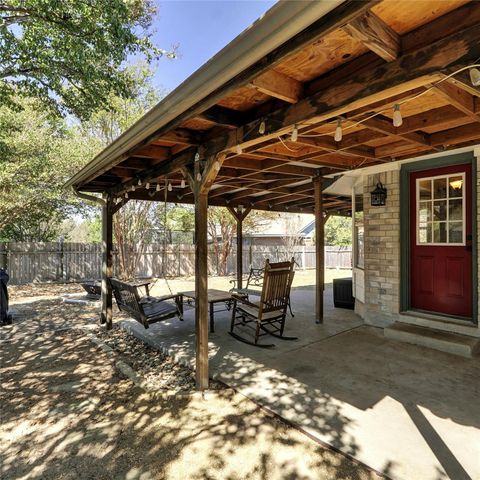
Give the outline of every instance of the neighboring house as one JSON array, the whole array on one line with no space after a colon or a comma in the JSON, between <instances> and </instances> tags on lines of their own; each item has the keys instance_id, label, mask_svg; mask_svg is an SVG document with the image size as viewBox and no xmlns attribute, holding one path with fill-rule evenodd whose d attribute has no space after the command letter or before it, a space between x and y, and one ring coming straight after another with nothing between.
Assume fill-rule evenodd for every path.
<instances>
[{"instance_id":1,"label":"neighboring house","mask_svg":"<svg viewBox=\"0 0 480 480\"><path fill-rule=\"evenodd\" d=\"M403 335L410 324L479 337L478 318L478 260L479 238L476 234L478 228L480 200L478 166L480 159L480 147L475 146L383 164L347 172L328 188L326 192L345 195L350 192L354 209L354 295L356 299L356 311L367 324L386 327L386 336ZM378 186L385 188L386 200L383 206L372 206L372 192Z\"/></svg>"}]
</instances>

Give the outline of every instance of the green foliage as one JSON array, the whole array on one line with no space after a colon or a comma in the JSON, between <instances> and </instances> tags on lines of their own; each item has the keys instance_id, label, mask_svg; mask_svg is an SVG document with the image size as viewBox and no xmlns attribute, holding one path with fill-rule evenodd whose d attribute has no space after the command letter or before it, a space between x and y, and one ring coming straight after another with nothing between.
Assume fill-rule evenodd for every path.
<instances>
[{"instance_id":1,"label":"green foliage","mask_svg":"<svg viewBox=\"0 0 480 480\"><path fill-rule=\"evenodd\" d=\"M102 109L110 109L111 95L123 98L134 98L137 83L124 66L128 56L141 54L149 64L163 55L171 58L175 56L174 51L169 52L156 48L151 41L150 25L156 12L155 2L151 0L97 0L93 1L77 0L0 0L0 101L1 105L21 106L17 100L18 96L31 97L39 99L57 113L70 113L82 119L89 118L92 113Z\"/></svg>"},{"instance_id":2,"label":"green foliage","mask_svg":"<svg viewBox=\"0 0 480 480\"><path fill-rule=\"evenodd\" d=\"M336 246L350 246L352 243L352 222L351 218L347 217L337 216L331 216L327 221L325 225L325 245Z\"/></svg>"},{"instance_id":3,"label":"green foliage","mask_svg":"<svg viewBox=\"0 0 480 480\"><path fill-rule=\"evenodd\" d=\"M13 110L7 106L0 107L0 236L9 240L44 240L57 236L59 223L69 214L77 210L78 202L63 187L66 180L91 157L98 146L75 134L63 120L52 119L36 100L18 100L23 108L19 110Z\"/></svg>"},{"instance_id":4,"label":"green foliage","mask_svg":"<svg viewBox=\"0 0 480 480\"><path fill-rule=\"evenodd\" d=\"M100 243L102 240L102 226L101 219L100 215L97 215L92 218L88 218L85 222L87 231L87 236L88 242L95 243Z\"/></svg>"}]
</instances>

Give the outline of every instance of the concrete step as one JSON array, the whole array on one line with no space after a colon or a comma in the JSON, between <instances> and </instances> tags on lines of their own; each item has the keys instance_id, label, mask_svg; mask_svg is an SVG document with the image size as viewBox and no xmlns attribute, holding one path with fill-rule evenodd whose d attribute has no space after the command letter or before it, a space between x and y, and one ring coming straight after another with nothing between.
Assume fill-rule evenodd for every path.
<instances>
[{"instance_id":1,"label":"concrete step","mask_svg":"<svg viewBox=\"0 0 480 480\"><path fill-rule=\"evenodd\" d=\"M424 312L411 311L401 312L400 322L402 323L425 327L436 330L442 331L480 338L480 328L471 322L463 320L459 320L451 317L429 314Z\"/></svg>"},{"instance_id":2,"label":"concrete step","mask_svg":"<svg viewBox=\"0 0 480 480\"><path fill-rule=\"evenodd\" d=\"M464 335L436 330L419 326L397 322L392 325L384 329L384 336L390 339L414 344L430 348L465 357L472 357L480 353L480 339Z\"/></svg>"}]
</instances>

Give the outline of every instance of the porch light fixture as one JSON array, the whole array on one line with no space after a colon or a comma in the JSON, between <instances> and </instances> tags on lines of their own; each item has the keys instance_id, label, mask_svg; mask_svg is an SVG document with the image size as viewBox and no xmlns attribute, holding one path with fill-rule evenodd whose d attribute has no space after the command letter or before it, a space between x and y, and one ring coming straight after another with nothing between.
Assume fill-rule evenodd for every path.
<instances>
[{"instance_id":1,"label":"porch light fixture","mask_svg":"<svg viewBox=\"0 0 480 480\"><path fill-rule=\"evenodd\" d=\"M393 126L396 127L400 127L403 123L402 114L401 116L400 106L399 104L395 104L394 106L393 119Z\"/></svg>"},{"instance_id":2,"label":"porch light fixture","mask_svg":"<svg viewBox=\"0 0 480 480\"><path fill-rule=\"evenodd\" d=\"M371 192L371 206L384 206L386 203L387 194L387 190L383 185L381 182L378 182L375 189Z\"/></svg>"},{"instance_id":3,"label":"porch light fixture","mask_svg":"<svg viewBox=\"0 0 480 480\"><path fill-rule=\"evenodd\" d=\"M266 128L266 124L265 121L261 120L263 121L260 123L259 129L258 131L260 135L264 135L265 133Z\"/></svg>"},{"instance_id":4,"label":"porch light fixture","mask_svg":"<svg viewBox=\"0 0 480 480\"><path fill-rule=\"evenodd\" d=\"M478 87L476 86L480 86L480 70L477 68L471 68L469 73L471 82L473 86Z\"/></svg>"},{"instance_id":5,"label":"porch light fixture","mask_svg":"<svg viewBox=\"0 0 480 480\"><path fill-rule=\"evenodd\" d=\"M290 140L293 142L297 142L298 138L298 129L297 125L294 125L291 136Z\"/></svg>"},{"instance_id":6,"label":"porch light fixture","mask_svg":"<svg viewBox=\"0 0 480 480\"><path fill-rule=\"evenodd\" d=\"M185 179L182 178L181 183L181 188L184 189L185 187Z\"/></svg>"},{"instance_id":7,"label":"porch light fixture","mask_svg":"<svg viewBox=\"0 0 480 480\"><path fill-rule=\"evenodd\" d=\"M463 180L461 179L457 179L459 180L454 180L449 182L449 186L453 189L455 190L459 190L461 189L463 184Z\"/></svg>"},{"instance_id":8,"label":"porch light fixture","mask_svg":"<svg viewBox=\"0 0 480 480\"><path fill-rule=\"evenodd\" d=\"M342 139L343 134L342 133L342 123L341 119L338 119L337 122L336 128L335 130L334 139L336 142L340 142Z\"/></svg>"}]
</instances>

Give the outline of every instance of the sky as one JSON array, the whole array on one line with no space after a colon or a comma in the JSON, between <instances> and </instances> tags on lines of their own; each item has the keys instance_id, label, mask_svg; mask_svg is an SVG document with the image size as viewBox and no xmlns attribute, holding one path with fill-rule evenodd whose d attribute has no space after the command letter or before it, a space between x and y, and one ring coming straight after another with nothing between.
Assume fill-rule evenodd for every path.
<instances>
[{"instance_id":1,"label":"sky","mask_svg":"<svg viewBox=\"0 0 480 480\"><path fill-rule=\"evenodd\" d=\"M277 2L272 0L227 0L207 1L199 0L183 1L179 0L163 1L158 0L159 12L153 27L156 31L153 38L157 47L168 50L174 45L178 45L179 59L169 60L164 58L159 61L157 70L154 79L155 86L170 92L251 24Z\"/></svg>"}]
</instances>

